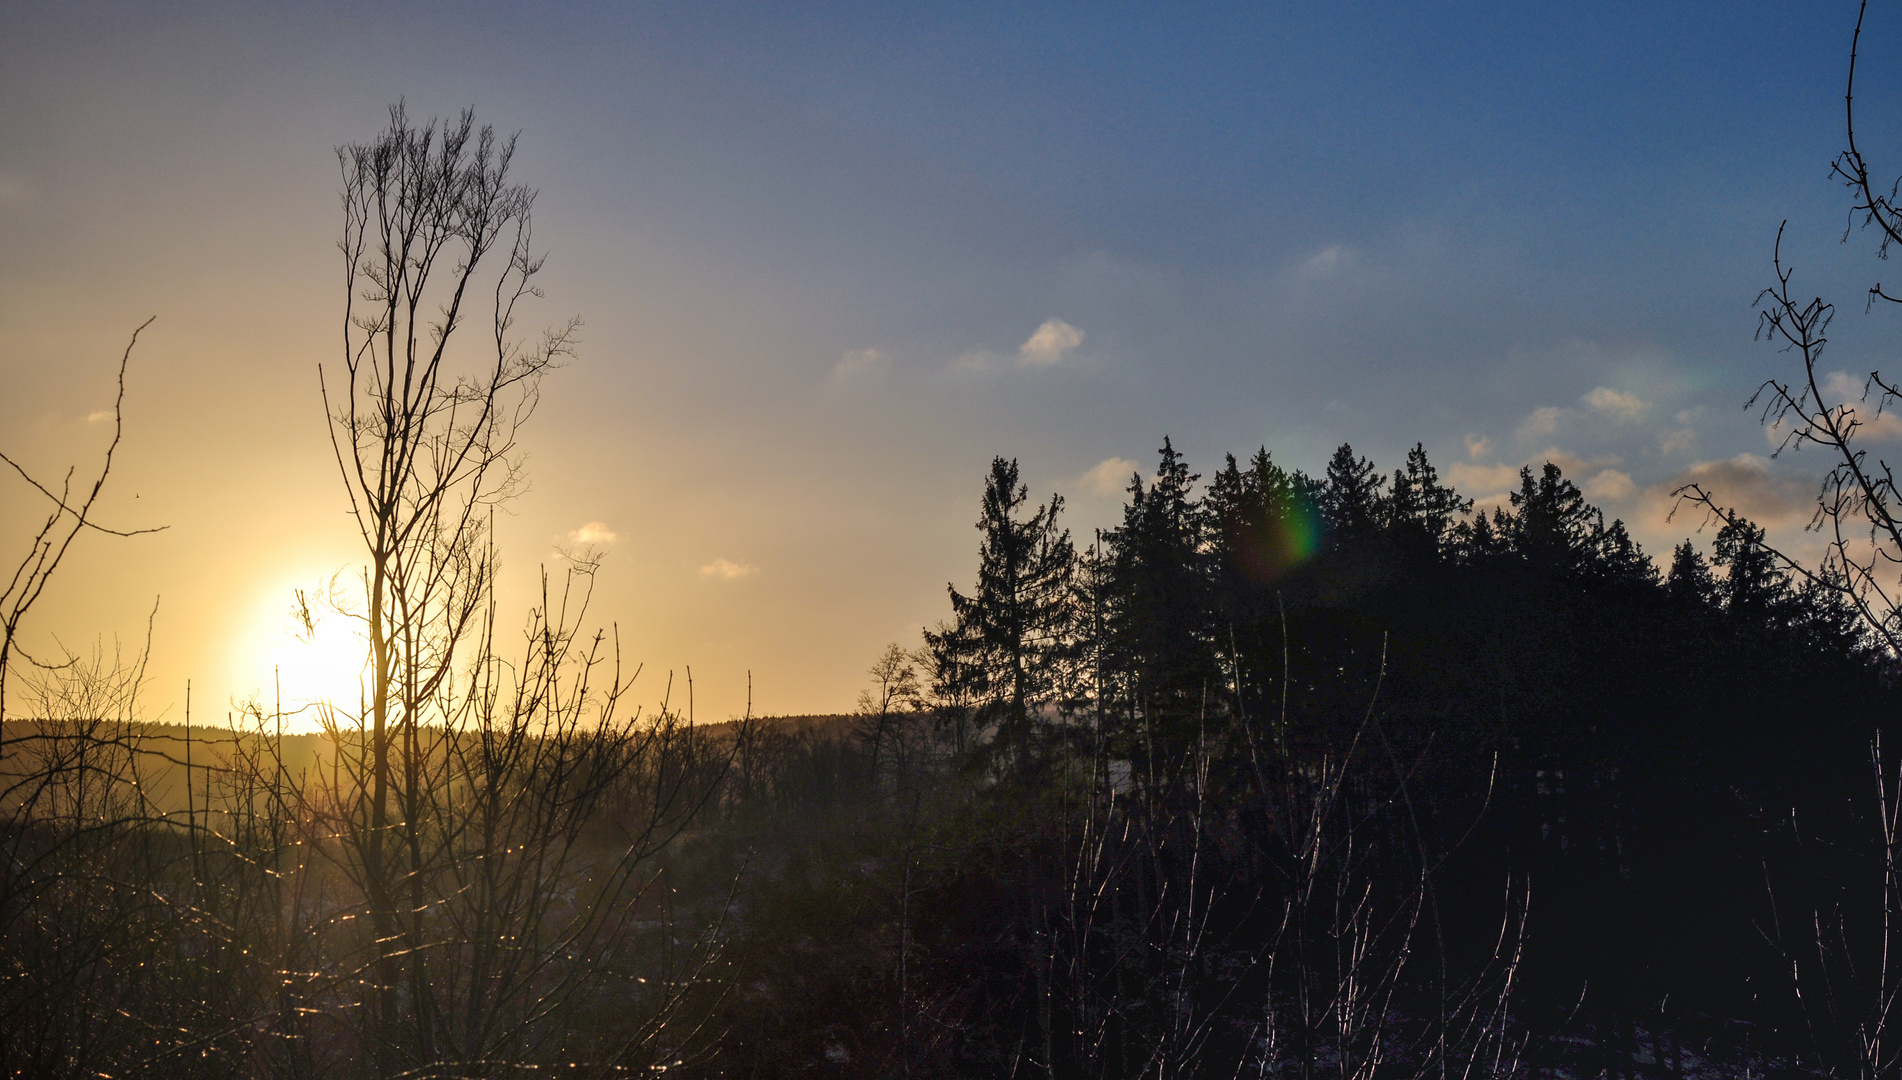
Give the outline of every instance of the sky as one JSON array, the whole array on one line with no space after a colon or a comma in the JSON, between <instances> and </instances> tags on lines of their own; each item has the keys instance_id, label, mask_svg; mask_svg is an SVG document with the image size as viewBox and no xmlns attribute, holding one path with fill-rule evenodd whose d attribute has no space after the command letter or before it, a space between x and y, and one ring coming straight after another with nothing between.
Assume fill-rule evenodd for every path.
<instances>
[{"instance_id":1,"label":"sky","mask_svg":"<svg viewBox=\"0 0 1902 1080\"><path fill-rule=\"evenodd\" d=\"M1796 289L1839 304L1825 365L1844 385L1891 360L1897 318L1862 301L1885 270L1828 167L1839 148L1852 4L610 4L44 5L3 1L0 29L0 449L43 478L93 468L104 445L118 359L133 329L154 315L129 364L124 440L99 520L157 535L82 538L21 632L40 654L151 646L144 715L206 717L321 666L290 635L291 593L360 567L316 379L343 355L338 146L374 139L398 99L419 119L461 111L520 137L513 177L536 189L535 247L548 256L533 324L583 320L577 356L548 377L523 441L530 484L498 522L505 608L525 613L542 568L580 542L603 552L589 620L613 632L647 702L692 676L696 718L847 710L881 649L949 615L944 586L975 577L977 503L991 458L1014 457L1038 500L1059 492L1079 538L1118 521L1125 486L1168 436L1203 475L1258 447L1314 473L1343 441L1390 470L1417 440L1465 495L1497 503L1525 464L1552 460L1659 557L1682 538L1711 539L1667 494L1696 478L1800 551L1820 460L1782 454L1745 400L1795 361L1752 337L1780 223ZM1878 7L1865 33L1858 130L1878 172L1902 173L1902 12ZM16 560L45 506L16 478L0 479L0 555Z\"/></svg>"}]
</instances>

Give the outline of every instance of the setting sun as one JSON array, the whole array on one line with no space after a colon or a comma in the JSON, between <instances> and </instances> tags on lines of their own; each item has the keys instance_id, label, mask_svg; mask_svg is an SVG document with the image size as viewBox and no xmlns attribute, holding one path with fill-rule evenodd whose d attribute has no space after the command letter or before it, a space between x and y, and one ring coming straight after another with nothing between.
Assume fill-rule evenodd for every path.
<instances>
[{"instance_id":1,"label":"setting sun","mask_svg":"<svg viewBox=\"0 0 1902 1080\"><path fill-rule=\"evenodd\" d=\"M300 617L297 590L283 586L270 590L260 602L247 641L254 643L247 651L255 658L249 669L258 673L257 699L268 709L281 704L291 730L315 730L318 726L316 705L330 705L345 717L357 714L362 677L367 665L368 643L355 617L311 600L308 606L309 624ZM276 688L269 682L275 674Z\"/></svg>"}]
</instances>

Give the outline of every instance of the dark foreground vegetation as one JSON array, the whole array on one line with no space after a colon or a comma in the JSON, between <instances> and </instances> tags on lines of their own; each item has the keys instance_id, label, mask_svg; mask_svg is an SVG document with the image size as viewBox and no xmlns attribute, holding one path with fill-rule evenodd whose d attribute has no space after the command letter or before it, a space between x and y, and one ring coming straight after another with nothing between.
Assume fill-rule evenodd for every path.
<instances>
[{"instance_id":1,"label":"dark foreground vegetation","mask_svg":"<svg viewBox=\"0 0 1902 1080\"><path fill-rule=\"evenodd\" d=\"M696 725L674 711L616 720L623 688L582 684L604 659L538 613L504 687L477 672L440 722L406 731L394 775L417 777L374 823L374 734L329 714L327 735L284 735L276 712L252 706L233 730L133 723L124 668L81 664L34 683L34 721L5 725L0 1065L41 1076L505 1076L537 1064L598 1076L662 1070L709 1076L1509 1076L1761 1069L1774 1062L1852 1071L1867 970L1835 970L1883 940L1883 846L1869 753L1891 697L1889 667L1837 590L1791 582L1740 519L1717 529L1717 575L1687 543L1662 574L1554 468L1526 475L1510 509L1474 515L1418 451L1387 477L1343 446L1320 479L1233 459L1204 486L1166 444L1154 481L1133 481L1124 524L1081 552L1000 459L986 481L978 582L916 653L888 649L853 715ZM1834 996L1801 1004L1791 964Z\"/></svg>"}]
</instances>

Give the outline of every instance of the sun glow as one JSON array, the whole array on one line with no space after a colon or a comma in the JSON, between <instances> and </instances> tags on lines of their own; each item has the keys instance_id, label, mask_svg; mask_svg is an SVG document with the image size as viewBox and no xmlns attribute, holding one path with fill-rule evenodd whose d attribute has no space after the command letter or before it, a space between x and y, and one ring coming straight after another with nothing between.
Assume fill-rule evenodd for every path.
<instances>
[{"instance_id":1,"label":"sun glow","mask_svg":"<svg viewBox=\"0 0 1902 1080\"><path fill-rule=\"evenodd\" d=\"M320 709L334 708L338 722L347 723L358 713L369 647L358 617L311 600L303 603L292 589L274 592L279 599L265 606L252 638L259 667L245 676L258 682L257 702L266 710L283 709L287 729L314 730L320 726ZM293 600L288 604L282 599L288 592Z\"/></svg>"}]
</instances>

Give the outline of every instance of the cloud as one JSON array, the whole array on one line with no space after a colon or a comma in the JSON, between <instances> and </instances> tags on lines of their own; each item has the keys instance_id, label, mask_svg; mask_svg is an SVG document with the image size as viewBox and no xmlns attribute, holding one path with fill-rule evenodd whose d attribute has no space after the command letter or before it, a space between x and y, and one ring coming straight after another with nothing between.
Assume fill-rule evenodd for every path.
<instances>
[{"instance_id":1,"label":"cloud","mask_svg":"<svg viewBox=\"0 0 1902 1080\"><path fill-rule=\"evenodd\" d=\"M1019 356L1025 364L1036 366L1048 366L1059 362L1065 354L1079 346L1084 338L1084 331L1060 319L1052 318L1044 321L1027 341L1019 348Z\"/></svg>"},{"instance_id":2,"label":"cloud","mask_svg":"<svg viewBox=\"0 0 1902 1080\"><path fill-rule=\"evenodd\" d=\"M93 423L103 422L113 419L114 415L113 411L109 410L96 410L87 414L86 421Z\"/></svg>"},{"instance_id":3,"label":"cloud","mask_svg":"<svg viewBox=\"0 0 1902 1080\"><path fill-rule=\"evenodd\" d=\"M1561 422L1572 414L1572 410L1560 407L1547 406L1536 410L1520 423L1515 433L1519 439L1535 439L1545 437L1555 432Z\"/></svg>"},{"instance_id":4,"label":"cloud","mask_svg":"<svg viewBox=\"0 0 1902 1080\"><path fill-rule=\"evenodd\" d=\"M569 542L580 545L612 544L617 538L617 534L601 521L591 521L567 534Z\"/></svg>"},{"instance_id":5,"label":"cloud","mask_svg":"<svg viewBox=\"0 0 1902 1080\"><path fill-rule=\"evenodd\" d=\"M1859 426L1856 432L1857 437L1885 441L1902 439L1902 418L1897 415L1890 401L1890 408L1881 408L1884 398L1880 389L1876 390L1877 409L1869 409L1867 391L1869 387L1867 382L1845 372L1833 372L1826 376L1821 387L1827 404L1838 406L1855 419Z\"/></svg>"},{"instance_id":6,"label":"cloud","mask_svg":"<svg viewBox=\"0 0 1902 1080\"><path fill-rule=\"evenodd\" d=\"M1483 465L1464 462L1458 462L1450 466L1447 473L1447 481L1456 489L1469 496L1478 493L1497 493L1516 489L1520 472L1517 466L1501 464Z\"/></svg>"},{"instance_id":7,"label":"cloud","mask_svg":"<svg viewBox=\"0 0 1902 1080\"><path fill-rule=\"evenodd\" d=\"M1357 263L1357 253L1351 248L1341 245L1331 245L1320 250L1303 261L1296 271L1300 277L1311 280L1331 277L1345 270L1351 269Z\"/></svg>"},{"instance_id":8,"label":"cloud","mask_svg":"<svg viewBox=\"0 0 1902 1080\"><path fill-rule=\"evenodd\" d=\"M718 558L699 568L699 576L729 581L744 578L758 573L759 567L749 564L737 563L725 558Z\"/></svg>"},{"instance_id":9,"label":"cloud","mask_svg":"<svg viewBox=\"0 0 1902 1080\"><path fill-rule=\"evenodd\" d=\"M1522 464L1537 476L1546 462L1557 465L1568 478L1591 477L1585 490L1594 497L1621 498L1632 490L1631 477L1612 468L1623 462L1616 454L1585 458L1550 445L1541 452L1531 456ZM1453 487L1469 497L1476 497L1481 505L1502 504L1506 494L1518 490L1522 465L1500 463L1456 462L1447 469L1446 478ZM1589 484L1599 485L1596 492Z\"/></svg>"},{"instance_id":10,"label":"cloud","mask_svg":"<svg viewBox=\"0 0 1902 1080\"><path fill-rule=\"evenodd\" d=\"M1697 463L1667 482L1651 489L1646 493L1653 501L1675 504L1669 493L1688 484L1698 484L1710 493L1718 505L1732 508L1760 525L1771 526L1806 523L1815 510L1816 485L1815 478L1772 474L1769 459L1745 452L1730 459Z\"/></svg>"},{"instance_id":11,"label":"cloud","mask_svg":"<svg viewBox=\"0 0 1902 1080\"><path fill-rule=\"evenodd\" d=\"M1139 466L1133 461L1119 457L1111 457L1100 462L1084 473L1080 479L1081 486L1091 493L1102 496L1114 496L1126 490L1131 477L1139 472Z\"/></svg>"},{"instance_id":12,"label":"cloud","mask_svg":"<svg viewBox=\"0 0 1902 1080\"><path fill-rule=\"evenodd\" d=\"M1590 499L1619 501L1627 497L1636 489L1630 474L1614 469L1605 469L1592 476L1583 487L1584 492Z\"/></svg>"},{"instance_id":13,"label":"cloud","mask_svg":"<svg viewBox=\"0 0 1902 1080\"><path fill-rule=\"evenodd\" d=\"M996 366L1001 358L989 350L977 349L963 353L950 362L950 369L957 374L974 376L987 372Z\"/></svg>"},{"instance_id":14,"label":"cloud","mask_svg":"<svg viewBox=\"0 0 1902 1080\"><path fill-rule=\"evenodd\" d=\"M1554 446L1550 446L1527 462L1536 476L1547 462L1554 464L1568 477L1582 477L1623 463L1622 458L1614 454L1601 455L1588 458L1582 457Z\"/></svg>"},{"instance_id":15,"label":"cloud","mask_svg":"<svg viewBox=\"0 0 1902 1080\"><path fill-rule=\"evenodd\" d=\"M835 363L832 370L836 377L845 378L880 373L889 367L889 355L876 348L868 347L848 351Z\"/></svg>"},{"instance_id":16,"label":"cloud","mask_svg":"<svg viewBox=\"0 0 1902 1080\"><path fill-rule=\"evenodd\" d=\"M1685 427L1667 433L1661 438L1660 451L1666 454L1679 454L1691 452L1695 447L1696 434L1693 428Z\"/></svg>"},{"instance_id":17,"label":"cloud","mask_svg":"<svg viewBox=\"0 0 1902 1080\"><path fill-rule=\"evenodd\" d=\"M1866 382L1845 372L1831 372L1824 378L1822 388L1826 396L1840 402L1859 401L1865 397Z\"/></svg>"},{"instance_id":18,"label":"cloud","mask_svg":"<svg viewBox=\"0 0 1902 1080\"><path fill-rule=\"evenodd\" d=\"M1592 409L1611 418L1617 423L1626 423L1640 419L1649 408L1649 403L1632 394L1605 387L1597 387L1581 398Z\"/></svg>"},{"instance_id":19,"label":"cloud","mask_svg":"<svg viewBox=\"0 0 1902 1080\"><path fill-rule=\"evenodd\" d=\"M1484 436L1469 433L1464 440L1468 456L1472 461L1478 461L1490 455L1492 451L1492 443L1490 439Z\"/></svg>"}]
</instances>

